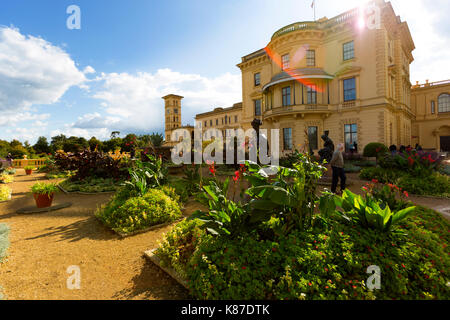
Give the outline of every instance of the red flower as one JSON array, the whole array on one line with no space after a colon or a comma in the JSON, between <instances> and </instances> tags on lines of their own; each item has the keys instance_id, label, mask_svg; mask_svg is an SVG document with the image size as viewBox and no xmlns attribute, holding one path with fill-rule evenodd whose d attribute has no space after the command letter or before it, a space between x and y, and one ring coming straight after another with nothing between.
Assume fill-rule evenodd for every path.
<instances>
[{"instance_id":1,"label":"red flower","mask_svg":"<svg viewBox=\"0 0 450 320\"><path fill-rule=\"evenodd\" d=\"M372 181L373 183L377 183L380 182L376 179L373 179Z\"/></svg>"},{"instance_id":2,"label":"red flower","mask_svg":"<svg viewBox=\"0 0 450 320\"><path fill-rule=\"evenodd\" d=\"M408 158L408 162L411 167L414 163L414 160L410 155Z\"/></svg>"},{"instance_id":3,"label":"red flower","mask_svg":"<svg viewBox=\"0 0 450 320\"><path fill-rule=\"evenodd\" d=\"M276 248L272 248L272 251L275 252L276 252Z\"/></svg>"},{"instance_id":4,"label":"red flower","mask_svg":"<svg viewBox=\"0 0 450 320\"><path fill-rule=\"evenodd\" d=\"M310 286L312 286L312 283L310 282L307 284Z\"/></svg>"},{"instance_id":5,"label":"red flower","mask_svg":"<svg viewBox=\"0 0 450 320\"><path fill-rule=\"evenodd\" d=\"M409 195L407 191L404 191L403 194L407 197L409 197Z\"/></svg>"},{"instance_id":6,"label":"red flower","mask_svg":"<svg viewBox=\"0 0 450 320\"><path fill-rule=\"evenodd\" d=\"M244 266L241 268L244 270L247 268Z\"/></svg>"}]
</instances>

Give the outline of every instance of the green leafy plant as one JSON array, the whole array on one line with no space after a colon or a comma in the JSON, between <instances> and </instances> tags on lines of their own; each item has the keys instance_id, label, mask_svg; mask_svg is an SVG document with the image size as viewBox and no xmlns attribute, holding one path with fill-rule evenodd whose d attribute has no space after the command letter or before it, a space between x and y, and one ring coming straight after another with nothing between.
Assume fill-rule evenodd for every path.
<instances>
[{"instance_id":1,"label":"green leafy plant","mask_svg":"<svg viewBox=\"0 0 450 320\"><path fill-rule=\"evenodd\" d=\"M205 192L200 194L199 200L201 202L209 207L209 211L196 210L188 219L198 219L203 222L202 227L212 234L214 235L229 236L239 236L251 230L249 222L249 213L246 205L242 205L227 198L229 187L229 179L227 178L222 188L216 181L210 181L209 185L202 186Z\"/></svg>"},{"instance_id":2,"label":"green leafy plant","mask_svg":"<svg viewBox=\"0 0 450 320\"><path fill-rule=\"evenodd\" d=\"M367 144L364 148L363 153L364 158L365 157L378 157L388 152L388 149L384 144L376 142L375 142Z\"/></svg>"},{"instance_id":3,"label":"green leafy plant","mask_svg":"<svg viewBox=\"0 0 450 320\"><path fill-rule=\"evenodd\" d=\"M182 216L181 210L177 202L171 198L161 190L157 189L150 189L142 196L133 196L129 198L131 192L126 188L124 188L114 196L108 203L97 210L95 215L106 225L116 232L128 233L144 229L151 226L168 222L174 221Z\"/></svg>"},{"instance_id":4,"label":"green leafy plant","mask_svg":"<svg viewBox=\"0 0 450 320\"><path fill-rule=\"evenodd\" d=\"M381 232L391 232L391 227L399 223L415 210L416 206L411 206L398 211L392 211L386 203L380 203L373 198L369 197L365 199L361 196L357 195L346 189L343 193L342 197L336 196L335 201L336 205L342 208L341 213L345 219L356 222L365 228L369 228L377 230Z\"/></svg>"},{"instance_id":5,"label":"green leafy plant","mask_svg":"<svg viewBox=\"0 0 450 320\"><path fill-rule=\"evenodd\" d=\"M307 300L341 300L442 299L446 300L449 296L447 284L450 273L449 241L450 237L447 231L450 226L449 222L438 213L431 210L419 207L416 214L399 224L399 233L381 233L372 231L342 219L337 215L332 215L326 218L329 228L318 225L308 232L297 230L270 240L259 239L257 235L234 238L218 238L202 232L197 226L193 224L196 220L181 223L165 235L156 254L165 266L172 267L187 280L192 296L197 299L232 300L237 299L268 300L278 299ZM380 267L383 281L382 290L369 291L367 287L367 268L372 264Z\"/></svg>"},{"instance_id":6,"label":"green leafy plant","mask_svg":"<svg viewBox=\"0 0 450 320\"><path fill-rule=\"evenodd\" d=\"M323 166L316 162L312 161L309 155L302 154L298 154L297 162L293 163L293 169L281 167L275 167L261 168L255 164L249 165L248 173L245 177L251 183L252 187L247 190L247 194L254 198L248 203L252 211L252 221L258 220L267 221L275 214L283 220L281 232L288 233L294 228L304 230L311 226L315 205L318 199L316 195L317 181L322 175L325 169ZM268 182L268 171L274 171L276 172L271 183Z\"/></svg>"},{"instance_id":7,"label":"green leafy plant","mask_svg":"<svg viewBox=\"0 0 450 320\"><path fill-rule=\"evenodd\" d=\"M24 170L34 170L35 168L35 166L26 166L25 165Z\"/></svg>"},{"instance_id":8,"label":"green leafy plant","mask_svg":"<svg viewBox=\"0 0 450 320\"><path fill-rule=\"evenodd\" d=\"M12 191L9 187L0 185L0 201L5 201L10 200Z\"/></svg>"},{"instance_id":9,"label":"green leafy plant","mask_svg":"<svg viewBox=\"0 0 450 320\"><path fill-rule=\"evenodd\" d=\"M30 189L33 194L45 195L50 196L50 195L55 193L59 190L56 184L52 183L47 183L38 182L33 185Z\"/></svg>"}]
</instances>

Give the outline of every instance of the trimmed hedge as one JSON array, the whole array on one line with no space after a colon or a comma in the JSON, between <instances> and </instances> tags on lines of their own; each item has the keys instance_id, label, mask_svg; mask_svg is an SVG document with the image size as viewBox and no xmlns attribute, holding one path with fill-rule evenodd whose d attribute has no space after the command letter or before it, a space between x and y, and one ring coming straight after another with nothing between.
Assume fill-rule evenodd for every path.
<instances>
[{"instance_id":1,"label":"trimmed hedge","mask_svg":"<svg viewBox=\"0 0 450 320\"><path fill-rule=\"evenodd\" d=\"M368 157L377 157L384 153L388 152L388 149L384 144L376 142L374 142L366 145L363 152L363 156Z\"/></svg>"}]
</instances>

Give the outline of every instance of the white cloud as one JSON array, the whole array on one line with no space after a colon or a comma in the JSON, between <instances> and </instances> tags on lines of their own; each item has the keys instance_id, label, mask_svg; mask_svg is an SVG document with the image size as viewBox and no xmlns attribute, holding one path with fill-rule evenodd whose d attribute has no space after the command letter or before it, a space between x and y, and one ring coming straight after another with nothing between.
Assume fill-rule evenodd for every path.
<instances>
[{"instance_id":1,"label":"white cloud","mask_svg":"<svg viewBox=\"0 0 450 320\"><path fill-rule=\"evenodd\" d=\"M0 127L13 126L14 126L18 123L35 120L36 121L41 121L50 118L50 114L46 113L40 114L35 114L28 112L16 112L4 111L1 113L0 122Z\"/></svg>"},{"instance_id":2,"label":"white cloud","mask_svg":"<svg viewBox=\"0 0 450 320\"><path fill-rule=\"evenodd\" d=\"M87 66L83 71L84 74L89 74L94 73L96 72L94 68L91 66Z\"/></svg>"},{"instance_id":3,"label":"white cloud","mask_svg":"<svg viewBox=\"0 0 450 320\"><path fill-rule=\"evenodd\" d=\"M76 66L73 60L65 51L41 38L22 35L18 29L6 27L0 27L0 111L10 110L19 111L36 104L51 104L57 102L70 87L83 84L86 80L85 75Z\"/></svg>"},{"instance_id":4,"label":"white cloud","mask_svg":"<svg viewBox=\"0 0 450 320\"><path fill-rule=\"evenodd\" d=\"M124 131L150 131L164 128L164 102L160 97L172 93L186 97L182 102L183 125L187 123L193 124L195 114L211 110L217 106L227 107L241 100L241 76L228 73L214 78L209 78L196 74L185 74L166 69L160 69L155 74L140 72L136 74L122 73L103 74L95 80L101 82L101 88L92 96L102 102L100 104L107 115L103 117L100 113L86 114L73 124L73 128L84 129L104 129Z\"/></svg>"}]
</instances>

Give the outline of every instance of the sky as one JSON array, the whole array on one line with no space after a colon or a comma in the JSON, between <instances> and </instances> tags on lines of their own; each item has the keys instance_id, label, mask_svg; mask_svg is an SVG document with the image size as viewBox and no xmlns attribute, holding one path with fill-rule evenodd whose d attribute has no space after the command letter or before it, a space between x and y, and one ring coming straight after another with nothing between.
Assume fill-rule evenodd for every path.
<instances>
[{"instance_id":1,"label":"sky","mask_svg":"<svg viewBox=\"0 0 450 320\"><path fill-rule=\"evenodd\" d=\"M182 123L194 125L194 115L218 107L228 107L242 99L240 70L236 66L245 55L265 47L276 30L293 22L313 20L312 0L169 0L165 1L145 0L1 0L0 5L0 139L35 142L39 136L51 137L60 134L108 139L112 131L120 131L122 136L131 133L143 134L164 131L163 96L170 93L182 95ZM394 10L409 26L416 48L413 52L415 60L411 66L411 83L450 79L450 21L447 16L450 11L450 0L391 0ZM361 0L316 0L316 17L332 17L365 3ZM68 29L66 21L72 15L65 12L71 4L80 7L81 19L80 29Z\"/></svg>"}]
</instances>

